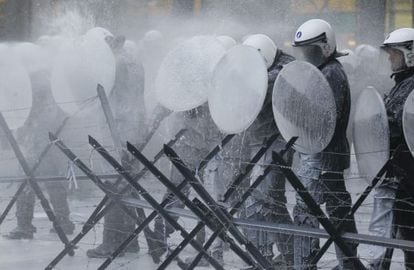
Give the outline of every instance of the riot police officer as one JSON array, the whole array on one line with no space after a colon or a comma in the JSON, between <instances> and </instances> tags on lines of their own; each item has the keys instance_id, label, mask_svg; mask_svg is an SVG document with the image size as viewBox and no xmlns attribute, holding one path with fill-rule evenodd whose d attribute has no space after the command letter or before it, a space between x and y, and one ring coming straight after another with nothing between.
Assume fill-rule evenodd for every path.
<instances>
[{"instance_id":1,"label":"riot police officer","mask_svg":"<svg viewBox=\"0 0 414 270\"><path fill-rule=\"evenodd\" d=\"M397 146L402 145L402 152L395 157L395 167L389 170L384 180L376 189L374 197L374 209L369 229L373 234L389 238L399 236L406 240L414 241L414 229L412 225L414 221L414 186L412 182L414 160L408 149L407 143L403 134L402 125L402 119L403 107L408 96L414 88L414 60L413 56L414 42L414 29L410 28L402 28L394 31L387 37L382 46L383 49L388 53L395 85L385 99L385 104L387 112L390 131L390 146L391 152L397 148ZM371 250L371 254L373 258L370 263L371 269L389 269L393 250L380 247L376 247ZM414 252L404 251L406 269L414 269Z\"/></svg>"},{"instance_id":2,"label":"riot police officer","mask_svg":"<svg viewBox=\"0 0 414 270\"><path fill-rule=\"evenodd\" d=\"M342 217L349 212L351 205L351 196L346 190L343 173L350 165L350 151L346 133L350 111L350 91L347 77L343 68L336 58L343 55L337 51L335 34L330 24L324 20L313 19L304 23L296 30L293 46L298 47L305 60L318 68L326 78L333 92L337 110L336 126L332 140L322 152L314 154L299 153L299 166L297 174L304 185L318 204L326 203L326 209L331 220L334 225L342 221ZM295 240L295 268L300 269L316 269L316 265L309 265L308 261L319 248L319 239L297 236ZM298 197L294 212L294 223L300 226L318 227L318 219L312 215L304 202ZM353 269L351 262L337 247L336 251L340 269ZM353 217L345 221L344 231L351 232L356 232L356 225ZM355 256L357 255L357 245L349 245Z\"/></svg>"}]
</instances>

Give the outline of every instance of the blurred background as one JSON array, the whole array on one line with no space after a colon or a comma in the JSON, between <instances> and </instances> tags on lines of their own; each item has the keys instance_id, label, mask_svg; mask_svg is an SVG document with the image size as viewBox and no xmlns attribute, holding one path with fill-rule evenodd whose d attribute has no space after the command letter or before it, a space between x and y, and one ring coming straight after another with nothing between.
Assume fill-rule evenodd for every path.
<instances>
[{"instance_id":1,"label":"blurred background","mask_svg":"<svg viewBox=\"0 0 414 270\"><path fill-rule=\"evenodd\" d=\"M182 31L211 32L218 34L226 34L230 32L237 37L256 32L266 33L277 40L280 46L290 44L291 36L297 26L309 18L316 17L329 20L337 32L339 44L344 48L352 48L362 43L377 45L383 40L385 33L399 27L412 27L414 19L414 7L413 0L295 0L141 0L0 0L0 39L6 41L34 40L42 34L56 32L56 21L67 9L76 10L88 17L92 24L108 28L111 32L126 34L132 36L139 36L147 30L157 28L166 32ZM167 21L178 18L182 20L183 24L176 23L172 25ZM190 24L191 19L197 23Z\"/></svg>"}]
</instances>

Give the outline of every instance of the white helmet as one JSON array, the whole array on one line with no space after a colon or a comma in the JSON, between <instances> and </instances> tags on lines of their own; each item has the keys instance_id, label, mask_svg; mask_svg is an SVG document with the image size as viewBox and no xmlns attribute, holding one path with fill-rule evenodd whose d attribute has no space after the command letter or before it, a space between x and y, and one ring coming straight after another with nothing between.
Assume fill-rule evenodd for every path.
<instances>
[{"instance_id":1,"label":"white helmet","mask_svg":"<svg viewBox=\"0 0 414 270\"><path fill-rule=\"evenodd\" d=\"M86 32L85 36L93 36L97 38L102 38L104 41L107 37L111 37L113 38L114 36L110 31L104 28L100 27L94 27Z\"/></svg>"},{"instance_id":2,"label":"white helmet","mask_svg":"<svg viewBox=\"0 0 414 270\"><path fill-rule=\"evenodd\" d=\"M125 40L123 48L125 49L129 56L136 57L138 56L139 52L139 51L138 47L136 43L130 40Z\"/></svg>"},{"instance_id":3,"label":"white helmet","mask_svg":"<svg viewBox=\"0 0 414 270\"><path fill-rule=\"evenodd\" d=\"M400 28L390 33L388 37L385 40L381 48L385 49L390 48L395 49L403 53L405 65L408 67L414 67L414 52L413 48L414 42L414 28Z\"/></svg>"},{"instance_id":4,"label":"white helmet","mask_svg":"<svg viewBox=\"0 0 414 270\"><path fill-rule=\"evenodd\" d=\"M216 39L223 45L226 50L228 50L236 45L237 43L235 39L229 36L225 35L220 35L222 36L217 36Z\"/></svg>"},{"instance_id":5,"label":"white helmet","mask_svg":"<svg viewBox=\"0 0 414 270\"><path fill-rule=\"evenodd\" d=\"M156 30L151 30L145 33L143 38L144 42L157 42L163 40L163 35L160 31Z\"/></svg>"},{"instance_id":6,"label":"white helmet","mask_svg":"<svg viewBox=\"0 0 414 270\"><path fill-rule=\"evenodd\" d=\"M265 61L267 68L271 67L275 59L277 52L277 47L270 37L266 35L262 34L256 34L248 37L243 43L243 45L245 45L253 47L259 50Z\"/></svg>"},{"instance_id":7,"label":"white helmet","mask_svg":"<svg viewBox=\"0 0 414 270\"><path fill-rule=\"evenodd\" d=\"M361 44L355 48L355 53L359 58L367 60L367 59L374 60L372 59L376 59L380 56L380 52L379 49L372 46L368 44Z\"/></svg>"},{"instance_id":8,"label":"white helmet","mask_svg":"<svg viewBox=\"0 0 414 270\"><path fill-rule=\"evenodd\" d=\"M330 57L332 54L336 52L336 40L335 35L331 26L328 22L320 19L311 19L306 22L299 27L296 31L294 41L292 45L296 47L297 46L314 45L320 47L323 55L326 58Z\"/></svg>"}]
</instances>

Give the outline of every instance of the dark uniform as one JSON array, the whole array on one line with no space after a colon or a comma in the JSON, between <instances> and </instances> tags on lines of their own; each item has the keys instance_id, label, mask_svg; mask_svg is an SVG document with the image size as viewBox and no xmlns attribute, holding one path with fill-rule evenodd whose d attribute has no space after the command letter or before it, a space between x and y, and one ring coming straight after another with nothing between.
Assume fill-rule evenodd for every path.
<instances>
[{"instance_id":1,"label":"dark uniform","mask_svg":"<svg viewBox=\"0 0 414 270\"><path fill-rule=\"evenodd\" d=\"M306 154L300 153L300 162L297 174L316 202L320 205L326 203L326 208L329 216L334 225L340 223L344 215L349 212L352 203L350 194L346 190L343 173L350 165L350 151L346 133L350 111L350 91L347 78L342 66L336 59L332 57L324 64L318 67L326 78L334 94L337 112L336 125L334 134L332 139L328 146L321 152L316 154ZM307 269L312 266L305 265L307 261L319 248L319 239L307 237L298 237L295 237L295 265L299 267L298 269ZM319 225L317 218L312 215L303 200L297 195L297 204L294 209L294 221L297 225L317 228ZM350 260L345 258L340 250L336 248L337 256L341 269L353 269ZM344 231L351 232L356 232L356 225L353 217L348 220L344 226ZM355 245L352 250L357 253ZM311 267L316 269L316 265Z\"/></svg>"},{"instance_id":2,"label":"dark uniform","mask_svg":"<svg viewBox=\"0 0 414 270\"><path fill-rule=\"evenodd\" d=\"M49 74L45 71L40 71L30 74L32 86L33 96L32 108L28 117L23 126L16 131L16 139L21 148L30 168L36 163L41 153L50 142L48 136L49 131L55 132L66 117L65 113L58 106L53 98L50 86ZM11 239L32 238L36 229L32 224L35 202L35 194L28 184L25 189L18 199L16 206L17 228L10 233L7 237ZM66 234L72 234L75 227L69 217L70 212L67 200L67 183L59 181L53 182L54 181L45 183L53 209L59 223ZM65 172L66 166L63 155L59 152L57 148L52 147L42 161L38 169L36 170L35 175L46 176L63 176ZM50 232L54 232L53 228Z\"/></svg>"},{"instance_id":3,"label":"dark uniform","mask_svg":"<svg viewBox=\"0 0 414 270\"><path fill-rule=\"evenodd\" d=\"M283 224L291 224L293 223L286 206L287 201L285 194L285 178L282 172L275 167L266 177L264 181L256 188L246 203L246 214L249 219L257 221L265 221ZM273 87L276 79L283 66L295 59L293 57L278 50L274 64L269 68L268 75L268 88L263 108L258 117L249 130L251 134L250 139L256 151L252 151L252 154L256 154L257 150L261 147L264 139L278 133L278 130L274 120L272 108L272 99ZM251 230L246 230L248 236L257 246L263 255L272 259L273 255L272 247L275 241L279 251L289 265L293 265L293 238L289 235L277 233L269 233L265 231ZM272 161L272 151L279 152L285 148L286 143L280 135L261 160L252 173L251 180L251 184L264 170ZM288 153L286 160L290 166L292 163L292 153Z\"/></svg>"},{"instance_id":4,"label":"dark uniform","mask_svg":"<svg viewBox=\"0 0 414 270\"><path fill-rule=\"evenodd\" d=\"M127 140L136 145L140 145L143 143L144 133L146 131L145 124L144 89L144 72L142 64L124 48L114 52L116 57L116 72L114 86L109 96L109 100L116 125L123 146ZM103 243L96 248L87 251L88 257L107 257L122 243L135 228L135 221L121 210L116 204L108 212L104 218L104 222ZM137 252L139 249L138 241L134 240L129 246L126 251L131 252ZM125 182L118 187L114 187L108 184L108 188L116 192L122 190L125 186ZM126 155L123 159L128 163L134 159ZM127 196L134 195L132 191L125 195Z\"/></svg>"},{"instance_id":5,"label":"dark uniform","mask_svg":"<svg viewBox=\"0 0 414 270\"><path fill-rule=\"evenodd\" d=\"M414 193L414 186L412 178L414 174L414 160L409 150L403 133L402 124L402 120L403 108L408 96L414 88L414 69L412 69L394 74L395 85L385 100L385 104L387 112L390 131L390 143L391 151L402 144L402 153L395 158L395 163L398 167L389 170L384 181L377 187L374 199L374 209L370 226L370 231L377 235L390 238L394 238L398 235L402 239L414 241L414 201L413 197ZM371 265L373 269L389 269L393 250L375 246L372 250L374 259ZM414 252L405 251L405 261L407 269L414 269Z\"/></svg>"},{"instance_id":6,"label":"dark uniform","mask_svg":"<svg viewBox=\"0 0 414 270\"><path fill-rule=\"evenodd\" d=\"M173 147L178 155L191 170L202 179L204 179L204 171L200 172L196 171L199 164L206 156L212 148L216 146L219 136L218 131L210 115L207 104L205 104L189 111L179 113L178 118L184 125L183 129L186 129L186 133L177 141ZM164 223L162 217L158 216L155 223L155 231L158 233L163 233L165 240L175 230L169 225L164 227ZM171 180L175 185L179 185L184 178L180 172L173 166L171 174ZM176 198L167 206L167 208L176 207L183 208L184 206L182 202ZM183 192L189 195L189 186L188 184ZM200 233L199 240L204 241L204 235ZM169 192L167 192L163 199L165 199Z\"/></svg>"}]
</instances>

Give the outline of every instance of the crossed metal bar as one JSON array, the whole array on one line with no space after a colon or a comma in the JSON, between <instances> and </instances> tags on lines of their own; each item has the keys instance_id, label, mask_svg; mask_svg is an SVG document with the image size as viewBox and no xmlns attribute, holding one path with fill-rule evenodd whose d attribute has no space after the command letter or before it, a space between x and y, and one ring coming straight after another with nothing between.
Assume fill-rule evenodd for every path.
<instances>
[{"instance_id":1,"label":"crossed metal bar","mask_svg":"<svg viewBox=\"0 0 414 270\"><path fill-rule=\"evenodd\" d=\"M247 175L250 173L254 166L260 159L268 150L272 145L279 135L276 134L265 140L263 146L255 155L251 160L246 167L235 179L229 186L228 190L232 190L229 193L225 192L230 195L226 197L229 199L224 199L223 203L227 203L228 201L241 184ZM158 269L166 269L166 268L175 256L177 256L185 247L189 242L185 238L169 256ZM204 249L208 250L208 249L212 244L214 240L218 237L219 233L217 230L204 245ZM198 254L194 260L186 270L192 269L197 266L203 255ZM249 196L247 196L243 202L236 204L230 212L230 215L233 216L240 208L244 202ZM204 224L200 223L192 230L198 232L204 228ZM265 178L263 176L262 180Z\"/></svg>"},{"instance_id":2,"label":"crossed metal bar","mask_svg":"<svg viewBox=\"0 0 414 270\"><path fill-rule=\"evenodd\" d=\"M176 256L184 249L191 239L184 239L170 255L166 259L159 267L158 269L166 269L171 262L174 258ZM275 135L264 141L265 142L263 146L256 154L252 159L251 163L252 162L256 163L266 152L271 146L279 135ZM239 175L236 179L231 186L234 192L236 190L234 182L240 185L242 181L250 172L253 167L254 166L250 166L250 162L249 165L245 168L244 172ZM132 146L127 149L138 159L143 163L143 158L141 154L135 149ZM201 231L205 224L201 221L189 234L197 235L198 232ZM154 168L151 169L156 172ZM204 247L205 251L208 249ZM217 232L217 237L219 234Z\"/></svg>"},{"instance_id":3,"label":"crossed metal bar","mask_svg":"<svg viewBox=\"0 0 414 270\"><path fill-rule=\"evenodd\" d=\"M118 129L114 120L113 114L109 104L109 101L106 95L105 90L102 86L98 84L97 89L97 93L100 100L102 109L104 113L113 142L121 158L122 163L128 167L128 162L126 154L122 149L122 145ZM101 201L87 220L79 234L74 237L70 243L74 247L103 217L115 204L110 198L106 195ZM150 252L149 252L154 262L158 264L161 250L160 247L161 243L153 231L147 227L144 232ZM58 254L47 267L47 269L51 269L57 265L70 250L68 246ZM149 141L161 122L159 121L146 138L140 148L143 149L148 141ZM183 134L186 130L181 130L176 134L175 138L168 143L170 145L174 144ZM140 220L145 220L145 214L142 209L136 209L136 211ZM148 170L142 169L135 177L136 181L143 177ZM122 183L122 177L118 176L115 182L114 187L116 188ZM161 151L155 155L153 163L156 162L163 156ZM120 192L120 194L124 194L130 189L127 185ZM58 138L49 132L49 136L52 142Z\"/></svg>"},{"instance_id":4,"label":"crossed metal bar","mask_svg":"<svg viewBox=\"0 0 414 270\"><path fill-rule=\"evenodd\" d=\"M187 178L177 187L154 166L148 163L148 160L136 149L134 149L132 145L129 145L129 150L133 153L135 157L143 163L158 179L164 185L180 200L204 223L210 228L215 231L219 229L220 221L213 215L211 211L206 211L200 208L200 204L195 201L190 201L188 198L179 188L184 185L188 184L188 180ZM251 265L256 265L255 261L235 243L233 239L229 237L224 233L220 233L220 237L225 242L229 243L230 247L242 260ZM185 239L191 243L197 232L193 230ZM258 266L258 269L263 269L262 267Z\"/></svg>"},{"instance_id":5,"label":"crossed metal bar","mask_svg":"<svg viewBox=\"0 0 414 270\"><path fill-rule=\"evenodd\" d=\"M351 209L349 213L344 216L345 219L350 216L354 214L375 187L392 164L394 157L398 155L401 150L401 147L398 147L393 156L383 167L378 173L376 177L373 180L371 185L367 187L365 191L361 195L355 203ZM251 193L252 190L256 188L270 171L272 167L268 166L262 176L259 176L254 183L253 183L245 194L243 194L242 199L234 206L230 212L231 215L235 213L235 211L248 197ZM335 238L330 234L331 237L328 240L311 262L311 264L316 264L329 247L330 244L335 241ZM204 247L205 250L209 250L208 249L215 239L215 238L220 232L216 230L215 234L209 239ZM186 270L192 269L198 264L197 258L201 259L202 255L199 254L193 262ZM183 245L187 239L186 239L178 246L177 250L181 251L184 247ZM337 230L340 231L343 229L343 221L338 226ZM199 230L193 230L190 234L196 235ZM288 144L287 148L294 143L294 140L291 140ZM285 153L288 148L278 154L281 156ZM272 165L277 165L277 162L272 162ZM360 267L361 265L357 266Z\"/></svg>"},{"instance_id":6,"label":"crossed metal bar","mask_svg":"<svg viewBox=\"0 0 414 270\"><path fill-rule=\"evenodd\" d=\"M133 177L123 168L124 167L115 160L93 137L89 136L89 142L92 147L110 164L114 167L117 172L121 174L128 183L149 203L168 223L173 226L175 230L180 231L183 237L190 237L187 231L172 217L169 214L139 183L134 181ZM225 270L222 266L204 250L202 249L202 245L198 242L192 239L191 244L196 250L204 253L207 259L212 266L216 269ZM104 269L103 267L98 269Z\"/></svg>"},{"instance_id":7,"label":"crossed metal bar","mask_svg":"<svg viewBox=\"0 0 414 270\"><path fill-rule=\"evenodd\" d=\"M97 89L97 93L100 100L101 104L110 132L112 140L117 150L121 160L121 164L128 169L130 168L130 164L127 153L123 149L120 136L119 129L115 122L114 118L113 113L110 107L109 102L104 89L101 85L98 84ZM148 244L149 252L152 258L155 263L159 263L159 258L162 254L160 248L163 243L158 238L152 230L147 226L144 230L144 235ZM137 207L136 211L141 223L146 218L143 209ZM117 189L122 180L122 176L115 182L115 189ZM103 202L109 198L105 197L101 202L98 208L103 206L105 204ZM93 216L96 212L96 208L92 215ZM151 129L156 131L156 128Z\"/></svg>"},{"instance_id":8,"label":"crossed metal bar","mask_svg":"<svg viewBox=\"0 0 414 270\"><path fill-rule=\"evenodd\" d=\"M120 201L120 196L118 193L114 193L112 190L108 190L104 182L80 159L60 140L53 135L54 134L49 133L50 138L57 147L87 176L108 196L110 200L116 204L121 210L131 218L138 224L141 224L142 220L138 217L137 218L136 212L130 209L126 206ZM52 269L56 262L56 258L52 263L47 266L46 269ZM156 234L150 235L153 239L157 239ZM136 181L132 176L130 181Z\"/></svg>"},{"instance_id":9,"label":"crossed metal bar","mask_svg":"<svg viewBox=\"0 0 414 270\"><path fill-rule=\"evenodd\" d=\"M262 175L258 176L253 183L249 187L242 195L234 205L231 209L229 213L232 216L234 216L253 192L262 182L271 171L274 168L271 168L275 165L273 162L267 166ZM204 250L208 250L218 236L218 232L216 230L210 237L206 242L204 246ZM294 137L287 143L285 147L280 153L281 156L284 156L291 148L297 139L297 137ZM194 269L202 258L202 254L200 252L186 270L190 270ZM224 204L228 201L224 200ZM237 187L232 189L237 190Z\"/></svg>"},{"instance_id":10,"label":"crossed metal bar","mask_svg":"<svg viewBox=\"0 0 414 270\"><path fill-rule=\"evenodd\" d=\"M329 234L335 243L349 259L351 259L355 269L365 270L365 267L358 258L354 257L354 255L347 244L341 236L340 231L336 228L325 214L320 207L315 201L308 191L297 177L292 170L279 154L273 151L273 159L280 168L292 186L308 207L312 215L316 217L321 225L322 225Z\"/></svg>"},{"instance_id":11,"label":"crossed metal bar","mask_svg":"<svg viewBox=\"0 0 414 270\"><path fill-rule=\"evenodd\" d=\"M401 153L402 149L402 145L400 145L393 154L391 158L387 161L374 178L371 183L364 191L357 200L352 207L349 212L344 215L341 222L337 226L337 231L342 232L345 224L345 220L351 218L356 212L368 196L375 187L393 164L394 159ZM332 237L326 241L322 247L318 252L311 260L311 265L316 265L318 262L326 252L334 240Z\"/></svg>"},{"instance_id":12,"label":"crossed metal bar","mask_svg":"<svg viewBox=\"0 0 414 270\"><path fill-rule=\"evenodd\" d=\"M196 192L207 204L210 209L214 215L220 222L222 227L226 227L226 229L240 244L244 246L250 254L257 262L260 267L264 269L273 269L273 268L269 261L265 258L254 244L248 240L244 234L232 223L230 214L217 203L205 189L202 184L195 176L188 167L186 167L180 157L168 146L164 145L164 151L165 153L173 164L188 181L191 186Z\"/></svg>"},{"instance_id":13,"label":"crossed metal bar","mask_svg":"<svg viewBox=\"0 0 414 270\"><path fill-rule=\"evenodd\" d=\"M280 233L311 237L316 238L329 239L330 235L323 229L315 228L311 228L300 226L285 224L276 224L271 222L261 221L255 221L239 218L234 218L233 221L236 226L258 230L265 230L274 233ZM414 241L411 241L399 239L394 239L358 233L349 233L345 232L340 236L348 242L356 243L379 246L390 248L395 248L410 251L414 251ZM173 207L165 210L172 215L179 216L195 220L199 220L199 218L192 212L190 210ZM141 207L147 209L154 210L146 201L132 198L125 198L121 200L127 205L133 207Z\"/></svg>"},{"instance_id":14,"label":"crossed metal bar","mask_svg":"<svg viewBox=\"0 0 414 270\"><path fill-rule=\"evenodd\" d=\"M5 216L10 209L13 204L16 200L13 201L13 200L15 196L17 200L17 196L22 191L27 184L27 183L31 184L31 179L33 183L33 177L30 177L37 168L41 161L43 157L48 151L50 147L50 145L47 146L45 150L41 153L39 161L35 165L32 169L32 174L28 173L27 174L28 170L25 170L24 162L21 162L20 158L19 161L23 168L25 172L29 177L27 181L26 181L21 185L10 203L8 203L12 205L9 207L7 207L5 213L4 212L1 218L0 216L0 225L3 217L3 219L4 219L3 215ZM363 193L359 199L352 208L350 212L345 217L345 218L350 215L351 215L356 212L356 211L368 195L370 192L375 186L381 176L381 174L380 176L374 179L373 184L366 188L368 189ZM332 236L325 244L315 257L313 258L312 262L316 262L320 259L331 243L335 241L335 236ZM235 190L232 190L233 187L237 187L237 182L235 182L236 184L231 186L231 188L227 191L225 195L225 199L230 197L232 193ZM379 174L382 172L383 175L386 171L389 165L388 161L387 163L379 173ZM108 123L110 127L112 137L116 139L113 132L113 128L111 128L111 120L109 120ZM338 226L337 231L340 231L342 228L343 222ZM180 168L185 172L182 174L185 174L188 168L184 167ZM107 117L107 121L110 116L108 117L107 113L105 113L105 115ZM12 146L14 151L16 152L15 147ZM63 123L61 127L63 130L64 123ZM242 178L237 178L240 179L240 182L244 179ZM180 166L179 164L175 164L173 165ZM329 222L325 225L329 226ZM58 129L57 133L61 131L59 130ZM205 196L204 192L202 191L201 191L204 195ZM98 88L98 94L99 92L99 86ZM108 111L104 109L104 112ZM28 166L25 167L28 169ZM323 222L320 223L323 225ZM17 153L15 154L19 156ZM344 253L346 254L346 250ZM103 91L103 89L100 90ZM297 188L300 189L300 188L301 187ZM113 117L112 120L113 122ZM5 123L4 119L3 120ZM115 139L113 140L116 141ZM42 203L42 198L41 201ZM190 235L191 237L191 232Z\"/></svg>"},{"instance_id":15,"label":"crossed metal bar","mask_svg":"<svg viewBox=\"0 0 414 270\"><path fill-rule=\"evenodd\" d=\"M66 145L55 136L51 133L49 133L50 140L67 156L73 161L75 165L79 167L90 179L97 181L99 178L97 175L93 174L91 170L85 166L85 164L80 162L80 161ZM74 246L85 236L88 231L92 229L95 224L105 215L107 210L115 203L111 201L102 211L98 211L96 216L92 215L85 224L80 234L79 234L71 241L70 246ZM199 167L204 168L209 161L220 151L221 147L217 146L209 154L206 159L202 161ZM66 248L50 263L46 269L52 269L64 256L67 252L68 248ZM148 224L156 215L152 218L150 216L141 223L137 225L139 225L138 229L140 230L131 240L141 231L145 228ZM119 253L115 254L116 252L102 265L100 269L106 268L110 263ZM136 181L144 175L148 170L147 168L143 168L133 180ZM178 138L181 137L185 130L178 133L176 139L171 141L167 144L170 146L173 145ZM222 146L226 145L233 137L233 135L228 135L222 142ZM116 194L116 198L110 197L115 200L130 188L126 187L119 193L121 194ZM156 156L153 163L161 157L163 153L160 151ZM177 258L179 265L184 267L184 263ZM108 194L109 192L105 190L104 192L109 196L114 194ZM130 243L128 242L125 247ZM99 187L103 187L102 185Z\"/></svg>"},{"instance_id":16,"label":"crossed metal bar","mask_svg":"<svg viewBox=\"0 0 414 270\"><path fill-rule=\"evenodd\" d=\"M0 217L0 226L4 220L15 203L22 192L29 183L28 181L31 177L28 176L28 178L24 179L22 184L21 184L16 192L8 204ZM34 175L36 171L47 154L52 146L51 144L48 144L40 154L36 162L32 167L30 170L30 174L28 175ZM70 117L66 117L58 128L56 132L56 134L60 134L67 122L69 118ZM1 127L6 128L6 125ZM33 176L32 179L34 179Z\"/></svg>"},{"instance_id":17,"label":"crossed metal bar","mask_svg":"<svg viewBox=\"0 0 414 270\"><path fill-rule=\"evenodd\" d=\"M218 152L228 144L235 135L228 135L222 140L220 144L213 148L207 155L204 159L202 159L197 167L197 171L203 170L210 160L216 156ZM125 240L101 266L102 267L107 267L111 263L113 259L117 257L128 245L142 230L143 227L140 226L134 230L134 232L129 235ZM161 202L160 206L164 207L168 205L174 198L174 194L169 193L166 198L166 199ZM153 211L143 222L142 225L149 224L157 215L157 211ZM184 180L177 188L180 190L184 188L187 184ZM130 152L134 155L134 151L131 150L131 144L127 143L127 147ZM181 268L186 269L186 265L179 261L179 265ZM137 149L134 146L133 149ZM147 167L144 168L148 169Z\"/></svg>"},{"instance_id":18,"label":"crossed metal bar","mask_svg":"<svg viewBox=\"0 0 414 270\"><path fill-rule=\"evenodd\" d=\"M105 215L115 204L115 202L111 201L108 195L105 195L102 201L101 201L82 227L81 232L72 239L69 246L62 250L52 261L48 266L47 269L51 269L59 263L67 253L70 249L70 246L74 246L82 240L86 235ZM148 171L148 169L144 168L138 172L134 179L135 181L139 181ZM176 134L175 138L167 143L171 146L184 134L185 130L181 130ZM156 163L163 155L163 151L161 149L154 157L152 163ZM129 186L125 186L116 196L121 196L125 194L129 190L130 190ZM49 136L52 142L56 142L58 141L56 136L50 133ZM101 176L96 175L101 179ZM87 174L86 177L90 178ZM116 175L119 177L119 174ZM63 150L59 148L61 151Z\"/></svg>"},{"instance_id":19,"label":"crossed metal bar","mask_svg":"<svg viewBox=\"0 0 414 270\"><path fill-rule=\"evenodd\" d=\"M379 177L383 174L382 172L389 166L387 161L387 163L381 171L380 171L378 176L374 179L373 184L369 187L367 189L355 204L352 209L353 210L350 210L355 212L357 208L361 205L364 199L369 193L379 180L382 177ZM282 161L275 158L275 159L279 162ZM283 164L277 163L278 164L283 166ZM252 186L257 183L255 182ZM330 234L331 236L332 239L332 234ZM191 237L191 233L189 236ZM287 178L290 180L292 179ZM256 182L258 180L257 178ZM130 148L130 146L128 147ZM128 149L130 150L132 149ZM285 164L284 166L286 166ZM178 188L180 188L179 186ZM369 189L371 190L368 190Z\"/></svg>"},{"instance_id":20,"label":"crossed metal bar","mask_svg":"<svg viewBox=\"0 0 414 270\"><path fill-rule=\"evenodd\" d=\"M14 196L6 208L6 209L2 215L2 222L13 205L17 200L18 197L23 191L28 183L40 201L41 205L50 221L51 221L56 232L59 238L65 246L69 246L69 241L66 235L60 225L49 203L38 184L34 179L34 173L40 165L41 162L51 147L50 143L45 149L44 149L37 163L31 168L29 166L24 156L5 119L2 113L0 113L0 126L3 130L6 136L9 143L13 150L18 161L24 172L28 178L26 182L22 183ZM58 129L59 133L63 128L68 118L66 118ZM72 246L68 252L70 256L74 256L74 250Z\"/></svg>"},{"instance_id":21,"label":"crossed metal bar","mask_svg":"<svg viewBox=\"0 0 414 270\"><path fill-rule=\"evenodd\" d=\"M257 163L260 159L266 152L276 139L277 139L278 135L274 135L269 138L264 145L253 158L252 160L246 168L243 173L240 174L230 186L231 186L233 192L237 190L237 185L240 185L245 176L248 175L253 167L250 163ZM163 263L158 269L165 269L180 252L190 241L192 238L190 237L183 240L178 246ZM142 162L146 162L142 155L136 148L129 144L128 145L128 150L137 158ZM138 227L137 229L119 248L117 253L128 245L129 241L131 241L140 231ZM194 236L205 226L201 223L189 234ZM168 196L166 200L161 203L162 206L165 206L172 197ZM183 185L186 185L184 180L177 188L178 191L182 189ZM292 141L287 145L287 149L291 147L296 139L292 139ZM264 179L265 175L262 176L255 184L257 185ZM151 168L153 172L158 173L155 168ZM222 143L223 148L226 142L224 140ZM245 200L250 196L248 195L243 199ZM266 174L270 172L270 170L267 170ZM114 253L111 257L115 257ZM219 147L216 147L218 152ZM239 206L240 205L244 202L240 202ZM111 261L108 258L107 262ZM245 193L250 194L249 191ZM216 237L219 235L217 233Z\"/></svg>"},{"instance_id":22,"label":"crossed metal bar","mask_svg":"<svg viewBox=\"0 0 414 270\"><path fill-rule=\"evenodd\" d=\"M108 196L105 197L97 207L89 218L84 225L80 233L71 241L71 245L76 245L94 226L107 212L115 203L111 202L102 210L108 201ZM109 265L125 248L146 226L140 226L135 230L136 234L128 241L129 237L122 243L120 247L105 261L103 265ZM232 139L234 135L229 135L224 138L221 144L221 147L218 146L213 149L199 165L199 169L204 168L211 159ZM68 248L66 248L52 261L48 267L50 269L52 268L67 254ZM181 130L176 136L176 138L170 141L167 145L171 146L184 134L185 130ZM137 175L135 179L137 182L148 170L145 166ZM160 151L154 158L153 164L154 163L163 156L163 151ZM151 215L140 224L148 224L155 216L151 219ZM120 193L121 195L125 193L130 187L125 187ZM178 259L178 263L184 268L185 264ZM51 140L53 141L57 138L50 133ZM121 179L118 179L118 184ZM165 205L169 202L165 202L164 201Z\"/></svg>"}]
</instances>

